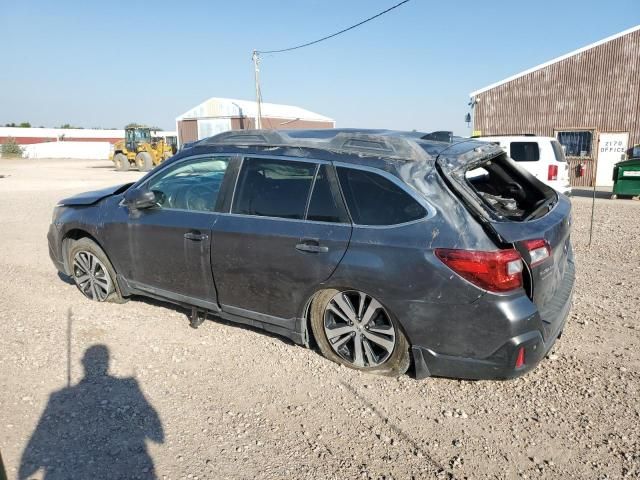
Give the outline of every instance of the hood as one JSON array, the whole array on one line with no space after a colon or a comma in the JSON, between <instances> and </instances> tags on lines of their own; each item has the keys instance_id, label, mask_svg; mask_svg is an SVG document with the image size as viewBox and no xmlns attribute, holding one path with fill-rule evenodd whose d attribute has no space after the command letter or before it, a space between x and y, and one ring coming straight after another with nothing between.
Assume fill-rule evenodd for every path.
<instances>
[{"instance_id":1,"label":"hood","mask_svg":"<svg viewBox=\"0 0 640 480\"><path fill-rule=\"evenodd\" d=\"M134 184L133 182L130 183L122 184L98 190L83 193L64 199L59 202L60 205L69 206L75 206L92 205L107 197L114 195L121 194Z\"/></svg>"}]
</instances>

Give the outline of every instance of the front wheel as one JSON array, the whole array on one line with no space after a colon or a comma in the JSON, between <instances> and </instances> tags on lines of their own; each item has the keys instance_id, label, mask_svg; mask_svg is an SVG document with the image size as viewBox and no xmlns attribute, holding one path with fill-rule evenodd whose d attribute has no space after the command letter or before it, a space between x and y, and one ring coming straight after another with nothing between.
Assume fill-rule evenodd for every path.
<instances>
[{"instance_id":1,"label":"front wheel","mask_svg":"<svg viewBox=\"0 0 640 480\"><path fill-rule=\"evenodd\" d=\"M147 152L141 152L136 155L135 161L139 171L145 172L150 171L153 167L153 159L151 155Z\"/></svg>"},{"instance_id":2,"label":"front wheel","mask_svg":"<svg viewBox=\"0 0 640 480\"><path fill-rule=\"evenodd\" d=\"M395 320L381 303L368 294L355 290L337 290L331 289L320 292L314 300L311 309L311 325L314 336L323 355L330 360L351 368L381 375L398 376L406 372L410 364L409 347L407 339Z\"/></svg>"},{"instance_id":3,"label":"front wheel","mask_svg":"<svg viewBox=\"0 0 640 480\"><path fill-rule=\"evenodd\" d=\"M120 293L116 280L116 274L104 251L94 242L87 238L82 238L72 243L68 251L68 263L71 268L72 277L77 287L87 299L99 302L105 302L122 303L126 301Z\"/></svg>"}]
</instances>

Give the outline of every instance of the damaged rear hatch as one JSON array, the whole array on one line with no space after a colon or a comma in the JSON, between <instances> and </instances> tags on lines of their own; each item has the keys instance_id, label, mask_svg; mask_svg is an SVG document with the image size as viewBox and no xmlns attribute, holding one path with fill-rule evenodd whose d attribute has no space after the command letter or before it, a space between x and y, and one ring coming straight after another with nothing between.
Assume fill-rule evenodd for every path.
<instances>
[{"instance_id":1,"label":"damaged rear hatch","mask_svg":"<svg viewBox=\"0 0 640 480\"><path fill-rule=\"evenodd\" d=\"M436 164L441 175L470 211L482 224L499 247L508 248L512 246L518 250L526 265L523 274L524 286L529 296L536 305L543 321L545 340L557 336L569 309L575 274L572 249L570 241L571 217L571 205L568 198L539 181L507 156L498 146L471 141L465 141L453 145L439 154Z\"/></svg>"}]
</instances>

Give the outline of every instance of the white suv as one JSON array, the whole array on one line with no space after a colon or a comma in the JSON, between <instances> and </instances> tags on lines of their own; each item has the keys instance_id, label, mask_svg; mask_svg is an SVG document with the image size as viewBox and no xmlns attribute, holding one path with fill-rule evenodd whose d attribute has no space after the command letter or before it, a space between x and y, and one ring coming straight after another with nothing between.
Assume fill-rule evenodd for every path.
<instances>
[{"instance_id":1,"label":"white suv","mask_svg":"<svg viewBox=\"0 0 640 480\"><path fill-rule=\"evenodd\" d=\"M498 143L507 153L511 158L540 180L565 195L571 195L571 188L569 178L569 172L563 149L556 138L527 135L517 136L487 136L477 137L477 140Z\"/></svg>"}]
</instances>

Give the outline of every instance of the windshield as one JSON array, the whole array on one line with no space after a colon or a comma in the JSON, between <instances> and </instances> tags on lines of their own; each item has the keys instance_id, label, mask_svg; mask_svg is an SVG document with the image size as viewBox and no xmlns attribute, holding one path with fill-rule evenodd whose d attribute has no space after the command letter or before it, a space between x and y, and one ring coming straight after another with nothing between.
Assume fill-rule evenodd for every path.
<instances>
[{"instance_id":1,"label":"windshield","mask_svg":"<svg viewBox=\"0 0 640 480\"><path fill-rule=\"evenodd\" d=\"M150 133L149 130L135 130L134 133L134 140L138 142L140 142L149 141L150 137Z\"/></svg>"},{"instance_id":2,"label":"windshield","mask_svg":"<svg viewBox=\"0 0 640 480\"><path fill-rule=\"evenodd\" d=\"M149 142L151 137L150 134L150 130L146 129L131 129L126 131L128 141L132 141L138 143L145 142Z\"/></svg>"}]
</instances>

